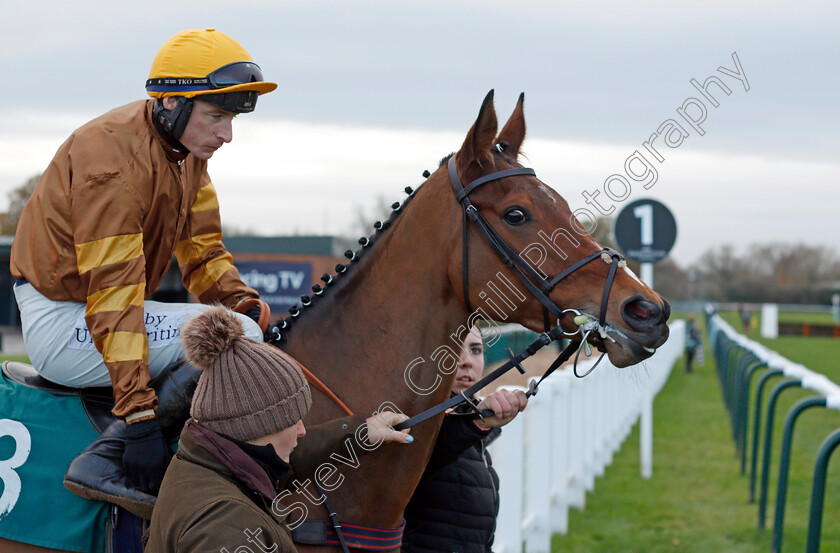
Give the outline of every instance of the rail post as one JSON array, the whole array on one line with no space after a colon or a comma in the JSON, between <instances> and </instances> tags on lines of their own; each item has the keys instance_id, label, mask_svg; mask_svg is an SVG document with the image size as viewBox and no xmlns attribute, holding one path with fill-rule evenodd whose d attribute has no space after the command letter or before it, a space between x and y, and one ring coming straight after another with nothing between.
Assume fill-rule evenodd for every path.
<instances>
[{"instance_id":1,"label":"rail post","mask_svg":"<svg viewBox=\"0 0 840 553\"><path fill-rule=\"evenodd\" d=\"M746 361L737 367L735 379L734 408L733 427L733 434L735 442L736 455L741 456L743 451L745 442L743 438L743 434L747 417L749 395L744 393L746 388L748 390L749 383L746 378L750 368L755 364L760 362L752 352L748 352L744 357Z\"/></svg>"},{"instance_id":2,"label":"rail post","mask_svg":"<svg viewBox=\"0 0 840 553\"><path fill-rule=\"evenodd\" d=\"M776 405L779 397L784 390L788 388L801 386L801 380L797 379L792 379L783 381L777 384L773 390L768 401L763 454L761 482L758 515L758 530L765 530L766 510L770 465L770 460L772 449L772 437L774 418Z\"/></svg>"},{"instance_id":3,"label":"rail post","mask_svg":"<svg viewBox=\"0 0 840 553\"><path fill-rule=\"evenodd\" d=\"M784 374L780 369L771 369L764 374L759 381L756 396L756 403L754 413L754 424L752 446L752 451L749 490L749 503L755 503L755 489L760 429L761 423L761 409L763 398L763 391L765 386L770 379L776 376Z\"/></svg>"},{"instance_id":4,"label":"rail post","mask_svg":"<svg viewBox=\"0 0 840 553\"><path fill-rule=\"evenodd\" d=\"M736 355L736 362L730 367L728 377L730 412L730 422L732 434L732 439L735 445L737 455L738 449L738 439L740 411L740 393L741 377L744 367L749 364L749 361L752 356L751 352L738 348Z\"/></svg>"},{"instance_id":5,"label":"rail post","mask_svg":"<svg viewBox=\"0 0 840 553\"><path fill-rule=\"evenodd\" d=\"M815 464L810 507L808 530L805 553L818 553L819 551L826 478L829 459L834 450L840 443L840 428L828 436L819 448Z\"/></svg>"},{"instance_id":6,"label":"rail post","mask_svg":"<svg viewBox=\"0 0 840 553\"><path fill-rule=\"evenodd\" d=\"M496 449L500 446L493 442L490 449L493 453L494 467L498 473L506 476L499 481L500 496L505 498L500 503L493 549L499 553L522 553L522 540L523 490L522 479L524 464L524 448L520 447L507 448L503 455L496 453ZM510 443L517 444L523 443L525 430L524 425L525 417L519 416L503 427L504 438Z\"/></svg>"},{"instance_id":7,"label":"rail post","mask_svg":"<svg viewBox=\"0 0 840 553\"><path fill-rule=\"evenodd\" d=\"M542 394L548 392L553 396L551 403L551 442L553 465L550 472L551 490L550 524L552 533L566 534L568 530L569 488L569 474L570 440L569 431L571 415L568 401L572 375L566 371L562 371L555 374L552 380L545 382L551 385L548 390L541 390Z\"/></svg>"},{"instance_id":8,"label":"rail post","mask_svg":"<svg viewBox=\"0 0 840 553\"><path fill-rule=\"evenodd\" d=\"M773 553L781 553L786 499L794 426L799 415L809 408L819 406L826 406L826 399L822 397L810 397L799 401L789 411L785 421L780 456L779 476L777 485L776 504L774 515L773 535L771 549Z\"/></svg>"},{"instance_id":9,"label":"rail post","mask_svg":"<svg viewBox=\"0 0 840 553\"><path fill-rule=\"evenodd\" d=\"M581 510L585 508L586 498L586 493L584 473L585 469L585 460L582 452L586 451L586 438L583 426L580 420L580 415L583 411L585 400L583 390L586 384L583 380L572 377L569 383L569 412L574 414L576 418L570 419L569 434L569 444L570 452L576 452L569 457L568 501L570 506Z\"/></svg>"},{"instance_id":10,"label":"rail post","mask_svg":"<svg viewBox=\"0 0 840 553\"><path fill-rule=\"evenodd\" d=\"M744 412L743 426L741 440L742 438L741 461L741 474L745 474L746 470L746 464L748 444L749 414L749 398L752 380L753 375L759 370L767 367L766 363L759 360L758 364L750 368L745 375L744 396L743 400Z\"/></svg>"},{"instance_id":11,"label":"rail post","mask_svg":"<svg viewBox=\"0 0 840 553\"><path fill-rule=\"evenodd\" d=\"M523 523L525 553L550 553L551 531L549 519L551 498L550 471L554 469L546 461L551 459L551 445L552 403L553 395L549 392L553 382L547 381L543 383L546 393L528 404L528 416L524 417L525 427L524 441L529 445L525 450L525 460L524 487L526 491L524 500L525 516Z\"/></svg>"}]
</instances>

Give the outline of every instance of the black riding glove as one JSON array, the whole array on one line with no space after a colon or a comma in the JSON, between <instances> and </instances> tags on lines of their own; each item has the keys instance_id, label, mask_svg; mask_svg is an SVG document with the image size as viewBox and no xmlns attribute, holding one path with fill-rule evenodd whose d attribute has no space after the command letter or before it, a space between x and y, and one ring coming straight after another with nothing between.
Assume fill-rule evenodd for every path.
<instances>
[{"instance_id":1,"label":"black riding glove","mask_svg":"<svg viewBox=\"0 0 840 553\"><path fill-rule=\"evenodd\" d=\"M253 306L246 311L244 315L250 318L259 324L259 321L261 313L261 307L259 303Z\"/></svg>"},{"instance_id":2,"label":"black riding glove","mask_svg":"<svg viewBox=\"0 0 840 553\"><path fill-rule=\"evenodd\" d=\"M129 478L143 491L153 495L157 495L166 469L172 456L171 450L164 437L159 423L154 418L127 425L126 430L127 439L123 459L123 464Z\"/></svg>"}]
</instances>

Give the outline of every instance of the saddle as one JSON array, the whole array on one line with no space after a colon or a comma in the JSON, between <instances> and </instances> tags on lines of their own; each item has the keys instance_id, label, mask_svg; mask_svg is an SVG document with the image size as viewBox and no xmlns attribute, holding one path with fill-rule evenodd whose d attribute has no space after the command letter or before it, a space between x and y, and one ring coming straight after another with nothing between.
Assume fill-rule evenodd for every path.
<instances>
[{"instance_id":1,"label":"saddle","mask_svg":"<svg viewBox=\"0 0 840 553\"><path fill-rule=\"evenodd\" d=\"M155 501L155 497L135 488L122 469L122 458L126 439L124 422L115 418L110 412L115 404L111 387L97 387L78 389L54 383L37 374L33 366L25 363L7 361L2 364L2 374L8 381L58 397L77 398L88 421L99 437L87 446L69 465L63 481L64 487L86 499L113 503L146 520L150 519ZM176 367L162 371L150 384L158 396L157 419L168 442L174 445L188 416L192 396L201 372L185 363Z\"/></svg>"},{"instance_id":2,"label":"saddle","mask_svg":"<svg viewBox=\"0 0 840 553\"><path fill-rule=\"evenodd\" d=\"M19 384L57 396L72 397L78 397L92 427L100 434L116 419L111 412L114 406L114 400L111 387L73 388L51 382L38 374L32 365L26 363L13 361L4 361L2 365L2 373L4 377Z\"/></svg>"}]
</instances>

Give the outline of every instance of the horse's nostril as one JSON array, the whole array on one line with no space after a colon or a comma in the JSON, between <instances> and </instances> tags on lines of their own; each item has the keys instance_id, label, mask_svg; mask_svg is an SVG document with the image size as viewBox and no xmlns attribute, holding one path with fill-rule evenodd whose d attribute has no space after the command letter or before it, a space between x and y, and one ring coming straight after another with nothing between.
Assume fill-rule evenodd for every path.
<instances>
[{"instance_id":1,"label":"horse's nostril","mask_svg":"<svg viewBox=\"0 0 840 553\"><path fill-rule=\"evenodd\" d=\"M632 312L632 314L641 319L646 319L650 317L650 311L646 309L638 302L634 302L628 305L628 310Z\"/></svg>"},{"instance_id":2,"label":"horse's nostril","mask_svg":"<svg viewBox=\"0 0 840 553\"><path fill-rule=\"evenodd\" d=\"M623 318L632 327L636 328L640 325L647 325L659 323L662 316L662 308L652 301L638 297L625 302L622 311Z\"/></svg>"}]
</instances>

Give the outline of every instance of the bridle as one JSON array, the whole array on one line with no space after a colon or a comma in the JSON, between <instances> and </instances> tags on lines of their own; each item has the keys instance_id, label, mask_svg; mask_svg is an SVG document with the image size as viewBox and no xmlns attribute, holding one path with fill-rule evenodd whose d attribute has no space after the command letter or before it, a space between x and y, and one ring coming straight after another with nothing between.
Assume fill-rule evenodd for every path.
<instances>
[{"instance_id":1,"label":"bridle","mask_svg":"<svg viewBox=\"0 0 840 553\"><path fill-rule=\"evenodd\" d=\"M595 259L601 259L610 265L602 295L598 323L602 327L606 327L606 314L609 296L618 266L624 266L624 257L617 251L607 248L582 258L556 276L548 280L540 274L512 248L504 240L488 222L470 200L470 194L484 184L509 177L523 175L536 177L535 171L530 168L517 168L494 172L476 179L466 187L462 185L453 154L448 161L448 172L457 200L461 204L463 212L463 237L462 244L463 254L462 271L463 295L468 312L473 312L469 296L469 278L468 231L469 221L473 222L484 239L506 266L510 268L531 293L543 305L545 332L551 330L550 315L554 315L558 320L568 313L582 314L575 309L563 309L550 299L549 294L565 278ZM502 145L497 145L498 150L502 151Z\"/></svg>"},{"instance_id":2,"label":"bridle","mask_svg":"<svg viewBox=\"0 0 840 553\"><path fill-rule=\"evenodd\" d=\"M494 412L486 410L480 412L470 398L483 388L509 370L515 367L522 374L526 373L520 363L551 342L581 334L580 342L571 341L544 373L540 379L531 381L526 395L530 397L537 393L539 384L559 367L564 362L575 355L574 374L580 378L587 376L598 366L604 355L582 375L577 373L577 362L581 349L585 349L589 356L588 338L591 332L597 332L602 339L610 339L607 333L606 314L610 292L618 268L625 266L624 256L612 249L604 248L579 260L550 280L543 277L506 242L482 215L469 198L470 194L483 185L501 179L520 175L536 177L535 171L530 168L515 168L494 172L479 178L464 186L461 182L455 162L455 154L449 158L447 168L454 191L464 213L462 246L463 250L462 275L464 301L469 313L474 313L469 297L469 257L468 253L469 221L473 222L484 239L505 265L509 267L535 298L543 304L545 330L534 342L517 355L507 348L508 361L461 393L395 426L396 430L411 427L440 413L467 403L479 417L492 416ZM599 258L610 266L603 290L598 320L573 308L562 308L549 298L549 293L564 279L585 265ZM572 331L564 331L559 322L566 314L572 314L577 328ZM557 323L553 328L550 323L550 315L557 317ZM499 143L496 147L501 153L503 146Z\"/></svg>"},{"instance_id":3,"label":"bridle","mask_svg":"<svg viewBox=\"0 0 840 553\"><path fill-rule=\"evenodd\" d=\"M459 178L454 154L448 158L448 173L456 198L463 210L463 247L462 277L464 301L469 313L474 313L469 296L469 221L473 222L484 239L506 266L510 268L529 291L543 306L545 330L536 340L515 356L509 347L506 351L509 360L458 395L394 426L396 430L408 428L462 404L468 404L473 410L472 414L480 417L493 416L490 410L479 411L470 397L514 367L521 373L526 373L521 363L543 347L557 340L568 338L570 342L546 370L539 380L534 379L529 383L528 398L537 393L539 384L574 354L573 373L579 378L585 377L595 369L603 358L604 354L583 374L578 374L577 363L582 348L590 356L588 337L596 331L602 340L612 339L607 332L606 315L610 293L618 267L625 267L624 257L614 249L604 248L577 261L549 281L541 275L499 235L470 200L470 194L484 184L514 176L536 176L534 169L521 167L494 172L483 176L464 186ZM610 265L603 290L598 319L575 308L562 308L548 296L556 286L574 272L597 258ZM308 379L347 412L351 412L331 391L313 377ZM559 320L572 313L576 327L573 331L564 331ZM557 324L551 327L550 316L556 316ZM503 144L496 144L496 149L501 153L504 148ZM580 342L570 339L580 334Z\"/></svg>"}]
</instances>

